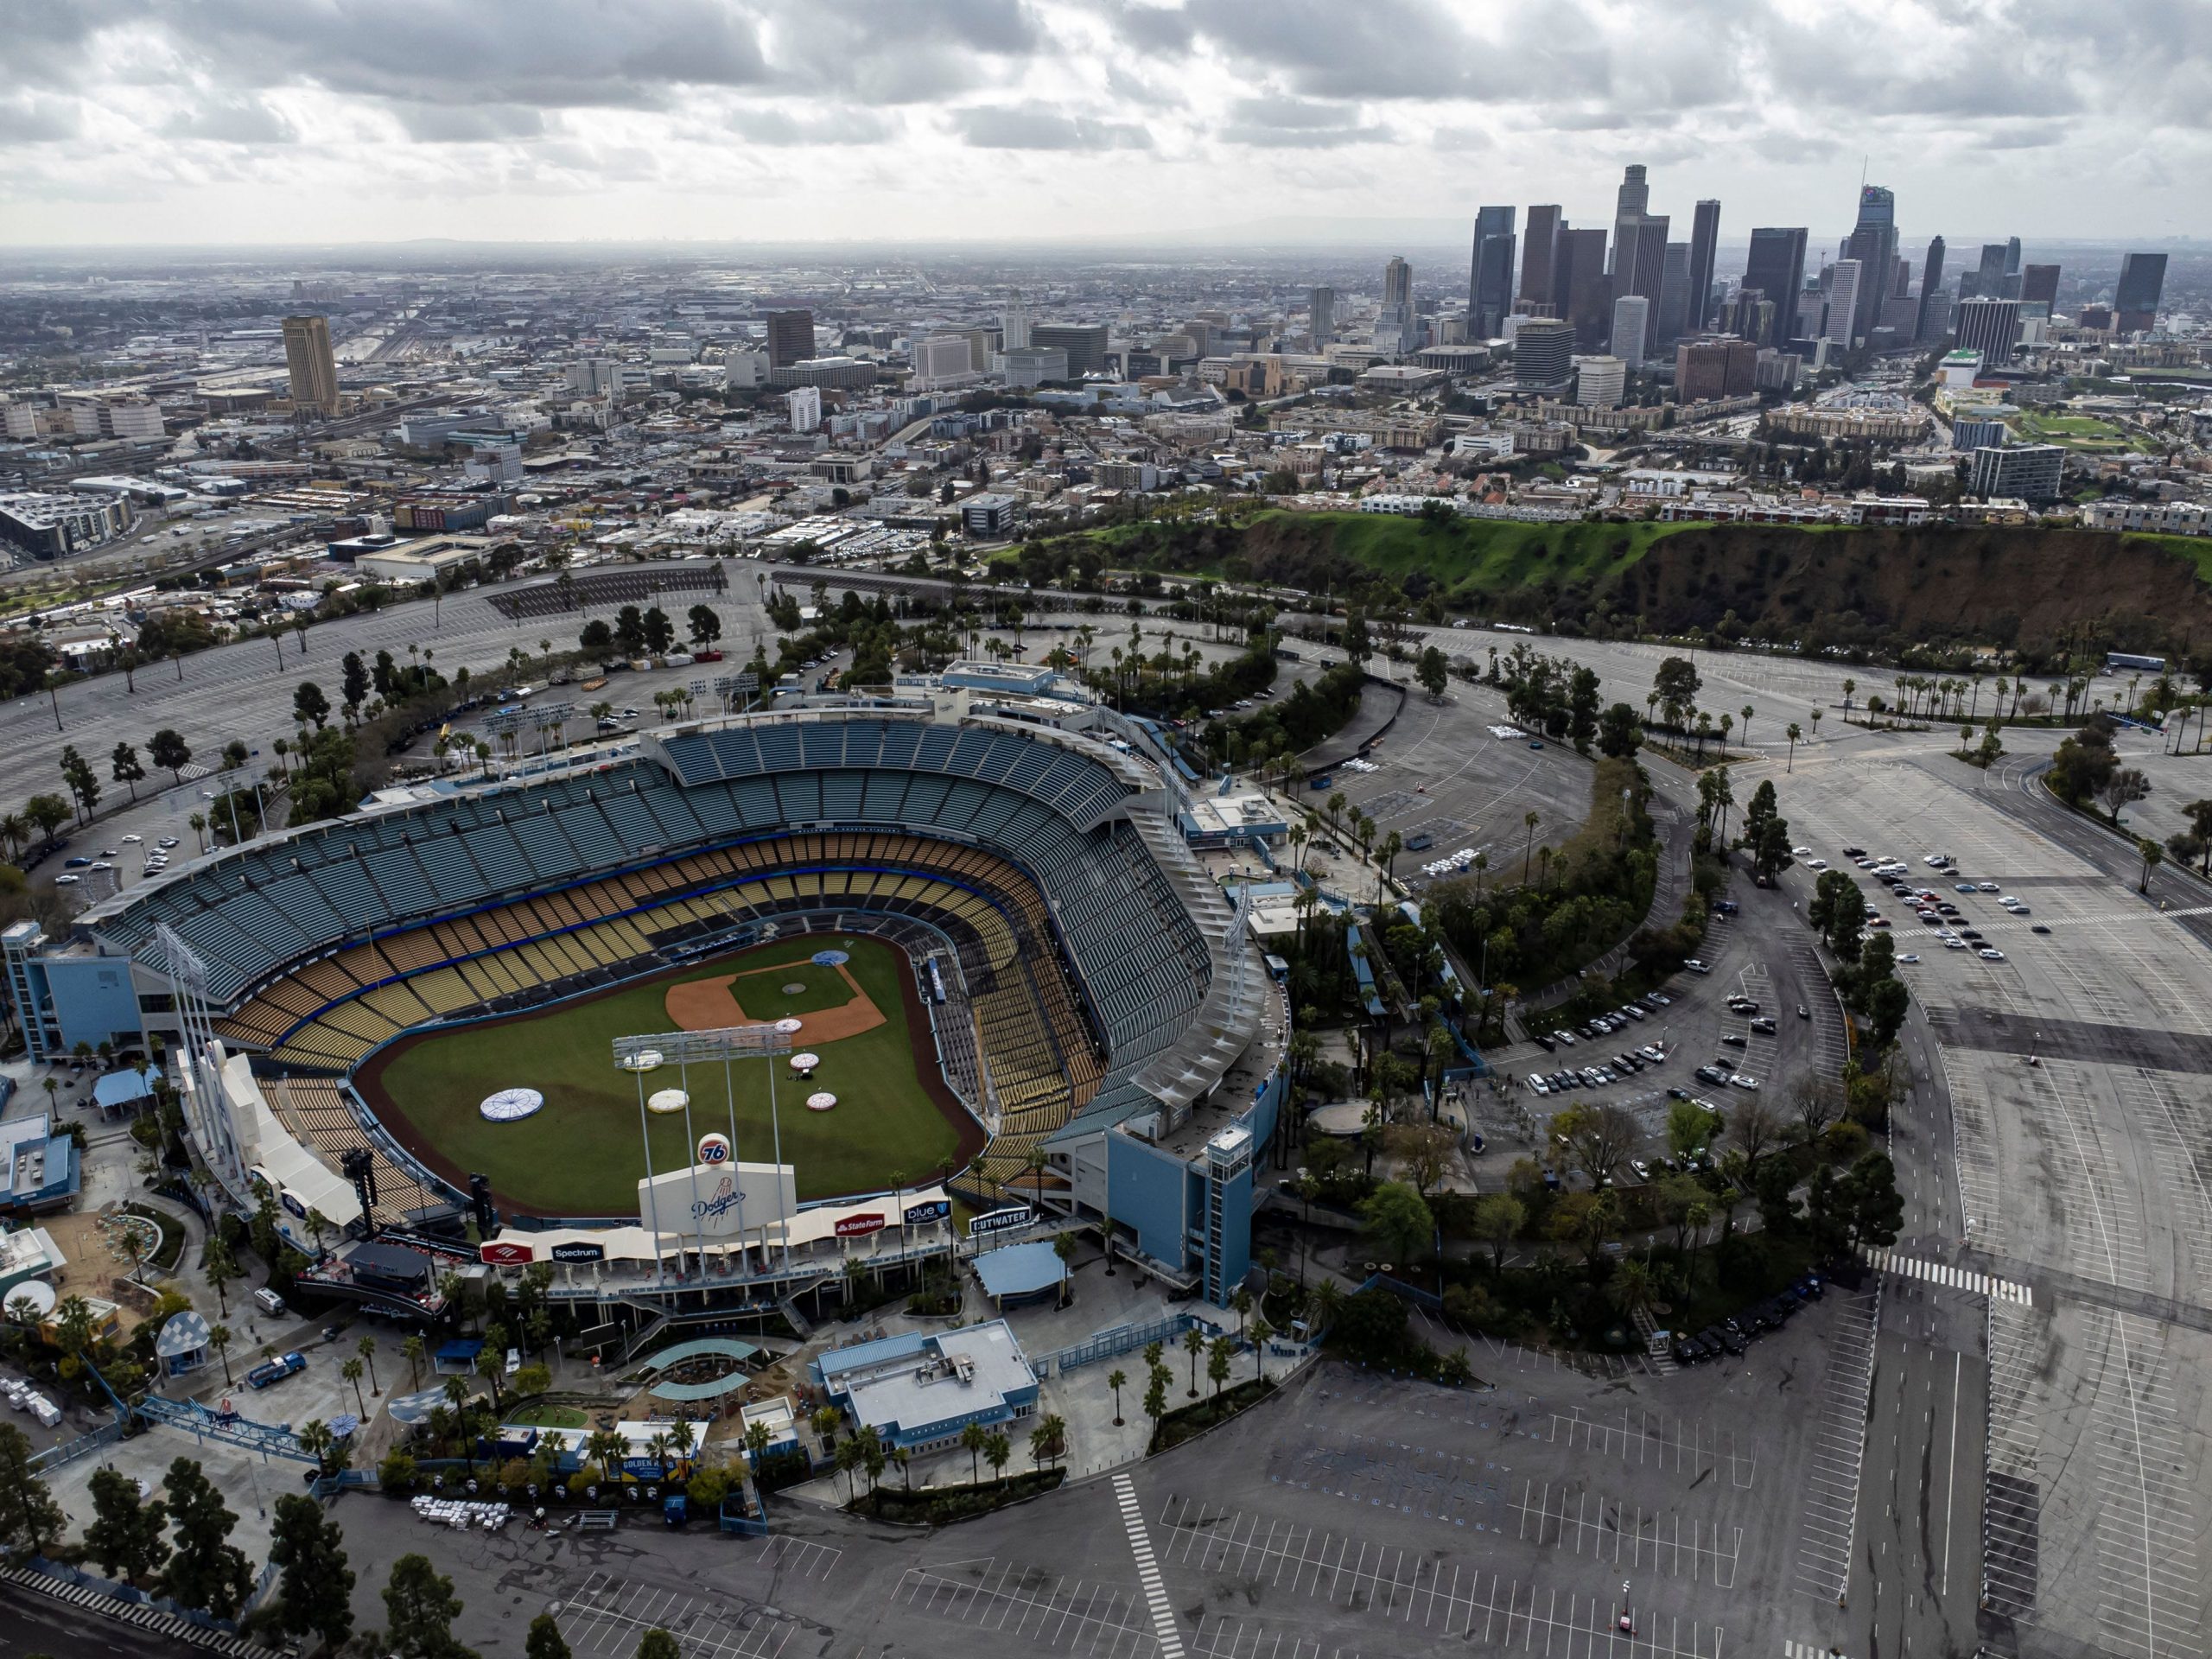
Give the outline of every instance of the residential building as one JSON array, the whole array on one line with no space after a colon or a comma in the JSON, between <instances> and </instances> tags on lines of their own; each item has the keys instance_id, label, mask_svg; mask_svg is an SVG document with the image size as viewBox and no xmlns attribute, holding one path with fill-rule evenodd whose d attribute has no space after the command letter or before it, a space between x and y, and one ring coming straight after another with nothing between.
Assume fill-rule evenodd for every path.
<instances>
[{"instance_id":1,"label":"residential building","mask_svg":"<svg viewBox=\"0 0 2212 1659\"><path fill-rule=\"evenodd\" d=\"M1527 210L1524 237L1521 251L1521 274L1516 296L1523 301L1555 306L1554 315L1567 315L1567 308L1557 302L1554 288L1558 237L1565 226L1559 204L1529 206Z\"/></svg>"},{"instance_id":2,"label":"residential building","mask_svg":"<svg viewBox=\"0 0 2212 1659\"><path fill-rule=\"evenodd\" d=\"M1106 324L1033 324L1030 332L1030 343L1033 347L1061 350L1066 356L1068 378L1105 372L1109 329Z\"/></svg>"},{"instance_id":3,"label":"residential building","mask_svg":"<svg viewBox=\"0 0 2212 1659\"><path fill-rule=\"evenodd\" d=\"M2212 534L2212 507L2196 502L2150 503L2131 499L2115 498L2089 504L2082 510L2083 524L2094 529L2203 537Z\"/></svg>"},{"instance_id":4,"label":"residential building","mask_svg":"<svg viewBox=\"0 0 2212 1659\"><path fill-rule=\"evenodd\" d=\"M1501 333L1503 318L1512 308L1516 244L1514 228L1516 211L1511 206L1484 206L1478 210L1471 261L1468 306L1471 333L1478 340L1492 338Z\"/></svg>"},{"instance_id":5,"label":"residential building","mask_svg":"<svg viewBox=\"0 0 2212 1659\"><path fill-rule=\"evenodd\" d=\"M1940 330L1931 334L1931 303L1942 290L1947 248L1944 238L1936 235L1931 238L1925 251L1914 340L1924 343L1941 337Z\"/></svg>"},{"instance_id":6,"label":"residential building","mask_svg":"<svg viewBox=\"0 0 2212 1659\"><path fill-rule=\"evenodd\" d=\"M1972 452L1967 490L1982 499L2015 498L2032 503L2048 503L2062 497L2065 449L2058 445L2042 444L1984 448Z\"/></svg>"},{"instance_id":7,"label":"residential building","mask_svg":"<svg viewBox=\"0 0 2212 1659\"><path fill-rule=\"evenodd\" d=\"M817 358L813 315L810 309L786 309L770 312L766 319L767 343L771 369L783 368Z\"/></svg>"},{"instance_id":8,"label":"residential building","mask_svg":"<svg viewBox=\"0 0 2212 1659\"><path fill-rule=\"evenodd\" d=\"M336 365L327 319L319 315L284 317L281 328L288 365L291 398L296 409L309 410L327 416L338 413L340 397Z\"/></svg>"},{"instance_id":9,"label":"residential building","mask_svg":"<svg viewBox=\"0 0 2212 1659\"><path fill-rule=\"evenodd\" d=\"M1860 260L1853 258L1839 259L1831 268L1827 315L1821 335L1848 350L1856 338L1859 303L1866 269Z\"/></svg>"},{"instance_id":10,"label":"residential building","mask_svg":"<svg viewBox=\"0 0 2212 1659\"><path fill-rule=\"evenodd\" d=\"M1951 330L1959 349L1980 352L1986 367L2000 367L2012 363L2019 337L2019 302L2013 300L1978 296L1963 300L1954 308ZM1994 245L2001 257L2002 245Z\"/></svg>"},{"instance_id":11,"label":"residential building","mask_svg":"<svg viewBox=\"0 0 2212 1659\"><path fill-rule=\"evenodd\" d=\"M1714 278L1720 202L1708 198L1696 202L1690 242L1689 310L1684 332L1701 333L1710 325L1714 302Z\"/></svg>"},{"instance_id":12,"label":"residential building","mask_svg":"<svg viewBox=\"0 0 2212 1659\"><path fill-rule=\"evenodd\" d=\"M791 428L794 433L811 433L818 429L822 421L822 401L820 389L811 386L799 386L788 392L786 400Z\"/></svg>"},{"instance_id":13,"label":"residential building","mask_svg":"<svg viewBox=\"0 0 2212 1659\"><path fill-rule=\"evenodd\" d=\"M1649 327L1650 301L1640 295L1624 295L1614 300L1611 311L1611 336L1612 354L1618 358L1631 370L1641 367L1645 359L1644 344Z\"/></svg>"},{"instance_id":14,"label":"residential building","mask_svg":"<svg viewBox=\"0 0 2212 1659\"><path fill-rule=\"evenodd\" d=\"M1575 382L1574 404L1587 409L1611 409L1618 407L1624 395L1627 365L1618 357L1608 354L1574 357Z\"/></svg>"},{"instance_id":15,"label":"residential building","mask_svg":"<svg viewBox=\"0 0 2212 1659\"><path fill-rule=\"evenodd\" d=\"M1576 333L1573 324L1566 319L1526 318L1522 321L1513 340L1513 361L1516 385L1525 388L1565 386L1572 372Z\"/></svg>"},{"instance_id":16,"label":"residential building","mask_svg":"<svg viewBox=\"0 0 2212 1659\"><path fill-rule=\"evenodd\" d=\"M2115 315L2114 327L2122 334L2151 330L2155 326L2156 315L2161 298L2167 263L2166 253L2129 252L2124 256L2113 309Z\"/></svg>"},{"instance_id":17,"label":"residential building","mask_svg":"<svg viewBox=\"0 0 2212 1659\"><path fill-rule=\"evenodd\" d=\"M1794 336L1796 309L1802 287L1808 232L1802 227L1755 227L1751 232L1743 288L1758 290L1774 308L1771 334L1758 342L1778 346Z\"/></svg>"},{"instance_id":18,"label":"residential building","mask_svg":"<svg viewBox=\"0 0 2212 1659\"><path fill-rule=\"evenodd\" d=\"M1751 394L1758 389L1757 376L1759 346L1746 340L1716 336L1682 341L1676 346L1675 362L1675 395L1678 401L1684 404Z\"/></svg>"},{"instance_id":19,"label":"residential building","mask_svg":"<svg viewBox=\"0 0 2212 1659\"><path fill-rule=\"evenodd\" d=\"M1969 453L1986 448L2001 448L2009 442L2010 429L2005 420L1997 416L1961 413L1954 420L1952 449L1959 453Z\"/></svg>"}]
</instances>

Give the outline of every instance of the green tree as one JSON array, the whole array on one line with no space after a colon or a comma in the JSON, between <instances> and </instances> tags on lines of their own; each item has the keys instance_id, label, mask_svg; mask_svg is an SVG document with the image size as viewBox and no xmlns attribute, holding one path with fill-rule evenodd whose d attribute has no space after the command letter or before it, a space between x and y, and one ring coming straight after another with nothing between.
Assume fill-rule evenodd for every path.
<instances>
[{"instance_id":1,"label":"green tree","mask_svg":"<svg viewBox=\"0 0 2212 1659\"><path fill-rule=\"evenodd\" d=\"M404 1659L474 1659L474 1655L453 1636L450 1625L461 1611L461 1602L454 1595L451 1580L437 1573L429 1557L411 1552L396 1560L382 1597L386 1610L387 1639L391 1649Z\"/></svg>"},{"instance_id":2,"label":"green tree","mask_svg":"<svg viewBox=\"0 0 2212 1659\"><path fill-rule=\"evenodd\" d=\"M1124 1421L1121 1401L1121 1392L1127 1382L1126 1374L1117 1367L1109 1375L1108 1381L1115 1399L1115 1413L1114 1424L1117 1427L1122 1426Z\"/></svg>"},{"instance_id":3,"label":"green tree","mask_svg":"<svg viewBox=\"0 0 2212 1659\"><path fill-rule=\"evenodd\" d=\"M963 1427L959 1436L959 1445L971 1452L971 1484L980 1484L980 1457L988 1446L988 1433L980 1423L972 1422Z\"/></svg>"},{"instance_id":4,"label":"green tree","mask_svg":"<svg viewBox=\"0 0 2212 1659\"><path fill-rule=\"evenodd\" d=\"M1012 1456L1011 1442L1005 1432L994 1430L987 1437L983 1457L994 1467L995 1479L1003 1479L1003 1470Z\"/></svg>"},{"instance_id":5,"label":"green tree","mask_svg":"<svg viewBox=\"0 0 2212 1659\"><path fill-rule=\"evenodd\" d=\"M190 762L194 752L181 734L172 728L161 728L153 734L149 745L149 755L155 766L172 771L173 782L181 784L181 770Z\"/></svg>"},{"instance_id":6,"label":"green tree","mask_svg":"<svg viewBox=\"0 0 2212 1659\"><path fill-rule=\"evenodd\" d=\"M113 780L125 783L134 803L136 798L135 785L145 778L146 772L135 747L127 742L118 741L112 751L111 775Z\"/></svg>"},{"instance_id":7,"label":"green tree","mask_svg":"<svg viewBox=\"0 0 2212 1659\"><path fill-rule=\"evenodd\" d=\"M1374 1248L1390 1262L1406 1266L1427 1260L1434 1248L1435 1225L1434 1216L1419 1192L1409 1182L1382 1182L1358 1206L1363 1229Z\"/></svg>"},{"instance_id":8,"label":"green tree","mask_svg":"<svg viewBox=\"0 0 2212 1659\"><path fill-rule=\"evenodd\" d=\"M1187 1392L1190 1397L1196 1397L1198 1392L1196 1384L1198 1361L1204 1350L1205 1339L1201 1329L1194 1325L1185 1332L1182 1344L1189 1358L1189 1376Z\"/></svg>"},{"instance_id":9,"label":"green tree","mask_svg":"<svg viewBox=\"0 0 2212 1659\"><path fill-rule=\"evenodd\" d=\"M1527 1221L1527 1208L1520 1200L1509 1193L1500 1192L1481 1196L1474 1205L1472 1221L1475 1236L1491 1243L1495 1271L1503 1272L1503 1253L1508 1243L1519 1236Z\"/></svg>"},{"instance_id":10,"label":"green tree","mask_svg":"<svg viewBox=\"0 0 2212 1659\"><path fill-rule=\"evenodd\" d=\"M325 727L331 711L329 700L320 686L313 681L302 681L296 690L293 700L295 720L301 725L312 723L318 731Z\"/></svg>"},{"instance_id":11,"label":"green tree","mask_svg":"<svg viewBox=\"0 0 2212 1659\"><path fill-rule=\"evenodd\" d=\"M1223 1336L1215 1338L1208 1346L1207 1372L1214 1395L1217 1395L1230 1376L1232 1344L1229 1338Z\"/></svg>"},{"instance_id":12,"label":"green tree","mask_svg":"<svg viewBox=\"0 0 2212 1659\"><path fill-rule=\"evenodd\" d=\"M1416 674L1418 681L1432 700L1440 701L1448 682L1447 664L1443 652L1433 646L1429 646L1423 651L1418 661Z\"/></svg>"},{"instance_id":13,"label":"green tree","mask_svg":"<svg viewBox=\"0 0 2212 1659\"><path fill-rule=\"evenodd\" d=\"M42 1554L61 1536L67 1526L67 1518L43 1478L31 1468L32 1447L24 1434L11 1424L0 1424L0 1545Z\"/></svg>"},{"instance_id":14,"label":"green tree","mask_svg":"<svg viewBox=\"0 0 2212 1659\"><path fill-rule=\"evenodd\" d=\"M1617 702L1606 709L1599 721L1598 741L1599 753L1609 758L1625 760L1633 758L1641 744L1642 727L1630 705L1624 702Z\"/></svg>"},{"instance_id":15,"label":"green tree","mask_svg":"<svg viewBox=\"0 0 2212 1659\"><path fill-rule=\"evenodd\" d=\"M1845 871L1829 870L1820 874L1807 915L1832 952L1845 963L1854 962L1859 956L1867 906L1858 883Z\"/></svg>"},{"instance_id":16,"label":"green tree","mask_svg":"<svg viewBox=\"0 0 2212 1659\"><path fill-rule=\"evenodd\" d=\"M166 1539L167 1510L162 1501L142 1499L137 1480L111 1466L104 1466L91 1476L90 1487L95 1514L85 1534L86 1550L106 1574L135 1583L160 1569L171 1553Z\"/></svg>"},{"instance_id":17,"label":"green tree","mask_svg":"<svg viewBox=\"0 0 2212 1659\"><path fill-rule=\"evenodd\" d=\"M550 1613L541 1612L533 1618L529 1627L525 1645L525 1659L572 1659L571 1650L561 1634L556 1619Z\"/></svg>"},{"instance_id":18,"label":"green tree","mask_svg":"<svg viewBox=\"0 0 2212 1659\"><path fill-rule=\"evenodd\" d=\"M341 1548L342 1534L315 1498L302 1493L287 1493L276 1500L269 1560L280 1569L281 1626L293 1635L313 1635L334 1650L350 1639L353 1622L351 1600L355 1578Z\"/></svg>"},{"instance_id":19,"label":"green tree","mask_svg":"<svg viewBox=\"0 0 2212 1659\"><path fill-rule=\"evenodd\" d=\"M1722 1130L1719 1116L1688 1101L1675 1101L1669 1104L1666 1125L1667 1140L1670 1154L1678 1161L1685 1161L1692 1154L1707 1148Z\"/></svg>"},{"instance_id":20,"label":"green tree","mask_svg":"<svg viewBox=\"0 0 2212 1659\"><path fill-rule=\"evenodd\" d=\"M681 1659L680 1645L671 1633L664 1629L653 1628L644 1632L636 1649L635 1659Z\"/></svg>"},{"instance_id":21,"label":"green tree","mask_svg":"<svg viewBox=\"0 0 2212 1659\"><path fill-rule=\"evenodd\" d=\"M175 1525L176 1548L163 1579L167 1593L184 1606L199 1609L222 1619L234 1617L251 1587L251 1575L244 1553L227 1541L238 1521L197 1461L181 1456L172 1462L164 1481L168 1510Z\"/></svg>"},{"instance_id":22,"label":"green tree","mask_svg":"<svg viewBox=\"0 0 2212 1659\"><path fill-rule=\"evenodd\" d=\"M1848 1246L1854 1251L1869 1246L1884 1248L1894 1243L1904 1224L1904 1205L1896 1181L1893 1164L1886 1152L1873 1148L1858 1158L1838 1183L1841 1217L1847 1228Z\"/></svg>"}]
</instances>

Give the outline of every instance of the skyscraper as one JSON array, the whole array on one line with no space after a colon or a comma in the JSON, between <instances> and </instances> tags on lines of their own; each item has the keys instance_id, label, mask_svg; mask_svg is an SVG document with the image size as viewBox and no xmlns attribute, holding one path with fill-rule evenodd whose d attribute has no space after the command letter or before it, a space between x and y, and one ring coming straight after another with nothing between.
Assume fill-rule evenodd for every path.
<instances>
[{"instance_id":1,"label":"skyscraper","mask_svg":"<svg viewBox=\"0 0 2212 1659\"><path fill-rule=\"evenodd\" d=\"M2114 327L2122 334L2148 330L2154 327L2167 264L2167 254L2129 252L2124 256L2114 301Z\"/></svg>"},{"instance_id":2,"label":"skyscraper","mask_svg":"<svg viewBox=\"0 0 2212 1659\"><path fill-rule=\"evenodd\" d=\"M1385 306L1402 306L1411 309L1411 275L1409 264L1401 257L1394 256L1386 264L1383 274L1382 302Z\"/></svg>"},{"instance_id":3,"label":"skyscraper","mask_svg":"<svg viewBox=\"0 0 2212 1659\"><path fill-rule=\"evenodd\" d=\"M1645 166L1632 163L1625 168L1624 180L1618 190L1612 257L1608 271L1618 279L1630 268L1624 261L1624 251L1632 246L1635 236L1634 225L1644 216L1649 204Z\"/></svg>"},{"instance_id":4,"label":"skyscraper","mask_svg":"<svg viewBox=\"0 0 2212 1659\"><path fill-rule=\"evenodd\" d=\"M1332 287L1320 286L1308 289L1309 334L1316 346L1328 343L1334 337L1334 292Z\"/></svg>"},{"instance_id":5,"label":"skyscraper","mask_svg":"<svg viewBox=\"0 0 2212 1659\"><path fill-rule=\"evenodd\" d=\"M1979 296L1961 302L1953 309L1953 331L1958 348L1980 352L1985 367L1994 368L2006 365L2012 360L2019 334L2019 302Z\"/></svg>"},{"instance_id":6,"label":"skyscraper","mask_svg":"<svg viewBox=\"0 0 2212 1659\"><path fill-rule=\"evenodd\" d=\"M1031 320L1018 289L1001 312L1001 350L1005 351L1024 350L1030 346Z\"/></svg>"},{"instance_id":7,"label":"skyscraper","mask_svg":"<svg viewBox=\"0 0 2212 1659\"><path fill-rule=\"evenodd\" d=\"M1824 337L1848 349L1858 336L1858 323L1866 268L1860 259L1839 259L1831 269L1827 320L1822 331Z\"/></svg>"},{"instance_id":8,"label":"skyscraper","mask_svg":"<svg viewBox=\"0 0 2212 1659\"><path fill-rule=\"evenodd\" d=\"M1759 290L1774 307L1774 338L1758 343L1779 346L1794 335L1796 309L1803 283L1803 270L1808 233L1805 227L1757 227L1752 230L1743 287Z\"/></svg>"},{"instance_id":9,"label":"skyscraper","mask_svg":"<svg viewBox=\"0 0 2212 1659\"><path fill-rule=\"evenodd\" d=\"M1511 308L1516 250L1515 209L1510 206L1487 206L1478 208L1471 266L1469 310L1471 335L1478 339L1493 338L1502 331L1503 320Z\"/></svg>"},{"instance_id":10,"label":"skyscraper","mask_svg":"<svg viewBox=\"0 0 2212 1659\"><path fill-rule=\"evenodd\" d=\"M1690 248L1688 331L1696 332L1705 329L1713 314L1714 275L1720 202L1708 198L1695 204Z\"/></svg>"},{"instance_id":11,"label":"skyscraper","mask_svg":"<svg viewBox=\"0 0 2212 1659\"><path fill-rule=\"evenodd\" d=\"M2007 239L2004 275L2008 278L2018 276L2022 270L2022 245L2020 238L2015 236Z\"/></svg>"},{"instance_id":12,"label":"skyscraper","mask_svg":"<svg viewBox=\"0 0 2212 1659\"><path fill-rule=\"evenodd\" d=\"M1560 206L1554 205L1531 205L1527 210L1524 239L1521 251L1521 276L1516 295L1520 299L1559 307L1554 315L1566 315L1566 310L1554 295L1554 276L1557 239L1564 226Z\"/></svg>"},{"instance_id":13,"label":"skyscraper","mask_svg":"<svg viewBox=\"0 0 2212 1659\"><path fill-rule=\"evenodd\" d=\"M1923 271L1915 339L1916 342L1925 342L1939 336L1931 333L1931 300L1941 292L1943 278L1947 243L1942 236L1932 237L1927 247Z\"/></svg>"},{"instance_id":14,"label":"skyscraper","mask_svg":"<svg viewBox=\"0 0 2212 1659\"><path fill-rule=\"evenodd\" d=\"M1607 233L1603 228L1571 229L1562 226L1555 239L1552 300L1557 314L1574 324L1576 350L1592 353L1605 346L1610 327L1611 283L1606 271Z\"/></svg>"},{"instance_id":15,"label":"skyscraper","mask_svg":"<svg viewBox=\"0 0 2212 1659\"><path fill-rule=\"evenodd\" d=\"M2023 267L2019 297L2024 306L2040 306L2044 315L2049 315L2055 305L2061 270L2059 264L2028 264Z\"/></svg>"},{"instance_id":16,"label":"skyscraper","mask_svg":"<svg viewBox=\"0 0 2212 1659\"><path fill-rule=\"evenodd\" d=\"M1516 385L1526 388L1564 386L1571 375L1574 339L1573 325L1564 319L1524 318L1515 334L1512 351Z\"/></svg>"},{"instance_id":17,"label":"skyscraper","mask_svg":"<svg viewBox=\"0 0 2212 1659\"><path fill-rule=\"evenodd\" d=\"M1689 313L1691 297L1690 288L1691 245L1684 242L1669 242L1663 250L1662 271L1655 338L1661 346L1668 346L1690 331Z\"/></svg>"},{"instance_id":18,"label":"skyscraper","mask_svg":"<svg viewBox=\"0 0 2212 1659\"><path fill-rule=\"evenodd\" d=\"M780 368L816 357L813 315L808 309L790 309L770 312L767 317L767 340L771 369Z\"/></svg>"},{"instance_id":19,"label":"skyscraper","mask_svg":"<svg viewBox=\"0 0 2212 1659\"><path fill-rule=\"evenodd\" d=\"M339 406L337 370L327 319L320 315L286 317L281 325L288 365L290 395L296 408L314 410L326 416L336 415Z\"/></svg>"},{"instance_id":20,"label":"skyscraper","mask_svg":"<svg viewBox=\"0 0 2212 1659\"><path fill-rule=\"evenodd\" d=\"M1646 215L1636 220L1630 232L1628 254L1617 260L1614 289L1615 298L1628 295L1639 296L1648 300L1644 352L1649 353L1659 326L1659 304L1663 281L1669 221L1668 216ZM1618 353L1619 341L1613 343Z\"/></svg>"},{"instance_id":21,"label":"skyscraper","mask_svg":"<svg viewBox=\"0 0 2212 1659\"><path fill-rule=\"evenodd\" d=\"M1612 353L1631 369L1640 368L1645 358L1644 344L1649 327L1650 301L1641 296L1621 296L1613 301L1611 313Z\"/></svg>"},{"instance_id":22,"label":"skyscraper","mask_svg":"<svg viewBox=\"0 0 2212 1659\"><path fill-rule=\"evenodd\" d=\"M1982 245L1978 269L1975 276L1974 292L1977 296L1996 299L2005 298L2005 266L2007 249L2004 244Z\"/></svg>"},{"instance_id":23,"label":"skyscraper","mask_svg":"<svg viewBox=\"0 0 2212 1659\"><path fill-rule=\"evenodd\" d=\"M1850 327L1840 334L1831 326L1829 337L1847 339L1868 334L1878 319L1880 304L1887 292L1896 252L1895 194L1886 187L1869 185L1861 188L1857 223L1845 246L1847 257L1859 265L1854 289L1854 311Z\"/></svg>"}]
</instances>

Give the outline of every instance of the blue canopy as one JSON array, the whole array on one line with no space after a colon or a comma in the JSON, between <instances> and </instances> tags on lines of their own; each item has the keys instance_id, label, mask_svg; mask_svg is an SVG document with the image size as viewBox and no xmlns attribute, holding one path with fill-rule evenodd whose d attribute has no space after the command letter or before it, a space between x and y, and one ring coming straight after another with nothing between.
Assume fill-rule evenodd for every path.
<instances>
[{"instance_id":1,"label":"blue canopy","mask_svg":"<svg viewBox=\"0 0 2212 1659\"><path fill-rule=\"evenodd\" d=\"M987 1252L976 1258L974 1266L987 1294L995 1298L1033 1294L1059 1284L1065 1279L1065 1269L1051 1241L1039 1241L1008 1246Z\"/></svg>"},{"instance_id":2,"label":"blue canopy","mask_svg":"<svg viewBox=\"0 0 2212 1659\"><path fill-rule=\"evenodd\" d=\"M161 1079L163 1074L159 1067L149 1065L143 1075L137 1071L126 1069L105 1074L95 1082L93 1092L96 1103L103 1109L113 1109L152 1096L151 1083Z\"/></svg>"}]
</instances>

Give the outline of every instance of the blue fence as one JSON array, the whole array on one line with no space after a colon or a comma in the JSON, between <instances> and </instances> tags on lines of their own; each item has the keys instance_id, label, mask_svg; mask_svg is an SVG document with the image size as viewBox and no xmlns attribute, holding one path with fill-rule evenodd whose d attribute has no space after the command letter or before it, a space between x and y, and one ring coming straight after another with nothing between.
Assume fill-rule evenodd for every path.
<instances>
[{"instance_id":1,"label":"blue fence","mask_svg":"<svg viewBox=\"0 0 2212 1659\"><path fill-rule=\"evenodd\" d=\"M1184 1313L1151 1323L1119 1326L1097 1333L1085 1341L1039 1357L1035 1368L1040 1376L1058 1375L1099 1360L1139 1350L1155 1341L1167 1344L1195 1326L1213 1334L1221 1334L1220 1327L1193 1313Z\"/></svg>"}]
</instances>

